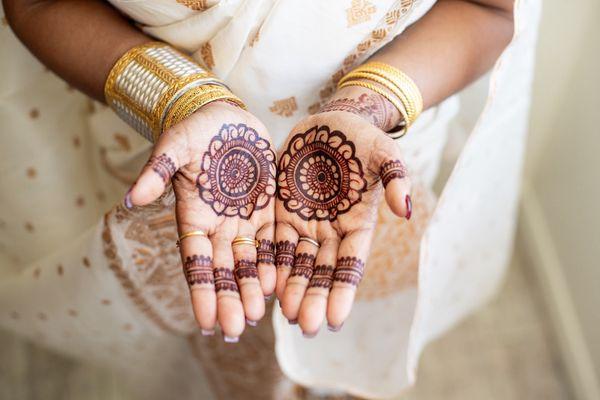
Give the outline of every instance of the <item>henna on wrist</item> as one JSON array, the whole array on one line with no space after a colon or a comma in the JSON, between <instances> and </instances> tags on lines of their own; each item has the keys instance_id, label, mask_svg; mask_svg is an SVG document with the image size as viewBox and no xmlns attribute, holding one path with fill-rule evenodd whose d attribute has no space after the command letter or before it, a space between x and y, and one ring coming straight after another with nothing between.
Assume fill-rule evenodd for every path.
<instances>
[{"instance_id":1,"label":"henna on wrist","mask_svg":"<svg viewBox=\"0 0 600 400\"><path fill-rule=\"evenodd\" d=\"M392 160L386 162L381 165L380 172L380 177L385 188L392 179L402 179L406 177L407 173L406 169L403 163L399 160Z\"/></svg>"},{"instance_id":2,"label":"henna on wrist","mask_svg":"<svg viewBox=\"0 0 600 400\"><path fill-rule=\"evenodd\" d=\"M189 286L199 285L203 284L214 285L214 278L212 268L212 259L208 256L197 255L187 256L183 265L185 276Z\"/></svg>"}]
</instances>

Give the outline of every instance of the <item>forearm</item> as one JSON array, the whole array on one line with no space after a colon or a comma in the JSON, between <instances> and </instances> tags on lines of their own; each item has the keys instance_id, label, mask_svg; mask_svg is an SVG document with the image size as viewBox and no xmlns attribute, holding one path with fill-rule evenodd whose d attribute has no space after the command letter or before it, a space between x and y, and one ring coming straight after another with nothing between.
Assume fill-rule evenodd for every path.
<instances>
[{"instance_id":1,"label":"forearm","mask_svg":"<svg viewBox=\"0 0 600 400\"><path fill-rule=\"evenodd\" d=\"M104 101L104 84L113 65L126 51L135 46L151 40L132 25L112 7L103 1L89 0L35 1L3 0L7 20L18 37L39 60L69 83L97 100Z\"/></svg>"},{"instance_id":2,"label":"forearm","mask_svg":"<svg viewBox=\"0 0 600 400\"><path fill-rule=\"evenodd\" d=\"M511 39L513 31L512 8L512 0L482 0L478 2L462 0L439 0L426 15L374 55L368 61L380 61L396 67L410 77L416 83L422 95L425 109L438 103L461 89L479 77L491 67ZM345 87L336 93L334 100L342 98L356 98L369 90L357 87ZM386 112L391 115L390 120L397 124L402 116L387 102ZM388 125L379 128L387 130L393 127ZM375 97L379 96L371 93Z\"/></svg>"}]
</instances>

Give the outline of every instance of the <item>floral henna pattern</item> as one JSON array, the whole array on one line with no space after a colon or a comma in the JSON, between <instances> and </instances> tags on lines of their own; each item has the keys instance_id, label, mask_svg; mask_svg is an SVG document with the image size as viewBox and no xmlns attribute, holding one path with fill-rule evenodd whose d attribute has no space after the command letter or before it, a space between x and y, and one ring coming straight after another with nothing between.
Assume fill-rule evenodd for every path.
<instances>
[{"instance_id":1,"label":"floral henna pattern","mask_svg":"<svg viewBox=\"0 0 600 400\"><path fill-rule=\"evenodd\" d=\"M315 126L304 133L296 134L290 141L286 150L282 155L279 167L278 183L279 187L278 197L289 212L295 213L304 220L325 220L334 221L340 215L349 211L353 205L361 201L362 195L366 190L367 185L360 160L355 157L355 147L353 143L347 140L345 135L339 131L331 131L328 126Z\"/></svg>"},{"instance_id":2,"label":"floral henna pattern","mask_svg":"<svg viewBox=\"0 0 600 400\"><path fill-rule=\"evenodd\" d=\"M382 164L380 171L380 175L384 188L393 179L402 179L406 177L407 173L406 169L403 163L399 160L391 160L393 161L388 161Z\"/></svg>"},{"instance_id":3,"label":"floral henna pattern","mask_svg":"<svg viewBox=\"0 0 600 400\"><path fill-rule=\"evenodd\" d=\"M276 264L278 267L283 266L292 267L294 262L295 254L296 244L286 240L287 241L281 241L276 244Z\"/></svg>"},{"instance_id":4,"label":"floral henna pattern","mask_svg":"<svg viewBox=\"0 0 600 400\"><path fill-rule=\"evenodd\" d=\"M212 268L212 261L211 257L205 256L192 255L191 257L186 257L183 266L186 279L190 287L196 285L207 284L212 286L214 283L214 278Z\"/></svg>"},{"instance_id":5,"label":"floral henna pattern","mask_svg":"<svg viewBox=\"0 0 600 400\"><path fill-rule=\"evenodd\" d=\"M266 207L275 194L275 154L269 142L261 137L255 130L243 124L224 124L217 135L211 140L208 151L203 155L201 170L196 183L201 199L212 207L216 215L233 216L238 216L243 219L249 219L253 211Z\"/></svg>"},{"instance_id":6,"label":"floral henna pattern","mask_svg":"<svg viewBox=\"0 0 600 400\"><path fill-rule=\"evenodd\" d=\"M318 287L320 288L331 289L333 282L334 267L330 265L317 265L314 269L312 277L308 286L308 288Z\"/></svg>"},{"instance_id":7,"label":"floral henna pattern","mask_svg":"<svg viewBox=\"0 0 600 400\"><path fill-rule=\"evenodd\" d=\"M158 156L154 156L149 159L148 164L154 172L158 174L166 185L170 179L175 173L177 169L176 168L175 164L168 155L164 153Z\"/></svg>"},{"instance_id":8,"label":"floral henna pattern","mask_svg":"<svg viewBox=\"0 0 600 400\"><path fill-rule=\"evenodd\" d=\"M385 131L391 129L393 124L392 118L393 112L392 106L381 96L377 94L362 93L358 98L345 98L335 99L326 104L321 108L320 112L339 111L349 112L360 116L371 122L372 124Z\"/></svg>"},{"instance_id":9,"label":"floral henna pattern","mask_svg":"<svg viewBox=\"0 0 600 400\"><path fill-rule=\"evenodd\" d=\"M257 250L257 263L268 264L275 264L275 246L273 242L269 240L261 239L259 243Z\"/></svg>"},{"instance_id":10,"label":"floral henna pattern","mask_svg":"<svg viewBox=\"0 0 600 400\"><path fill-rule=\"evenodd\" d=\"M258 274L256 264L256 262L250 260L242 259L236 261L234 269L234 274L238 281L245 278L258 278Z\"/></svg>"},{"instance_id":11,"label":"floral henna pattern","mask_svg":"<svg viewBox=\"0 0 600 400\"><path fill-rule=\"evenodd\" d=\"M222 291L231 291L239 293L239 289L234 277L233 270L226 268L221 267L214 269L214 273L215 287L216 292Z\"/></svg>"},{"instance_id":12,"label":"floral henna pattern","mask_svg":"<svg viewBox=\"0 0 600 400\"><path fill-rule=\"evenodd\" d=\"M342 257L337 260L337 267L334 273L333 277L333 281L347 283L354 286L358 286L363 276L364 268L364 262L356 257Z\"/></svg>"},{"instance_id":13,"label":"floral henna pattern","mask_svg":"<svg viewBox=\"0 0 600 400\"><path fill-rule=\"evenodd\" d=\"M296 257L294 266L291 272L290 277L297 276L301 276L309 280L310 280L313 274L314 263L315 261L315 256L311 254L303 253L299 253Z\"/></svg>"}]
</instances>

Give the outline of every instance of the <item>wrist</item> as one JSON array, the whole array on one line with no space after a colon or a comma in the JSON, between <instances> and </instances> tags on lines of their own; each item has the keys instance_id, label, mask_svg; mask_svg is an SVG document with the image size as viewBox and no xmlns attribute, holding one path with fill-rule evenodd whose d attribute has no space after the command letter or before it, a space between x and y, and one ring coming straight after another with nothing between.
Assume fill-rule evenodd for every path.
<instances>
[{"instance_id":1,"label":"wrist","mask_svg":"<svg viewBox=\"0 0 600 400\"><path fill-rule=\"evenodd\" d=\"M365 119L383 131L387 132L398 126L403 120L402 115L390 101L380 94L369 89L357 86L347 86L337 90L330 100L319 110L319 113L331 111L343 111L355 114Z\"/></svg>"}]
</instances>

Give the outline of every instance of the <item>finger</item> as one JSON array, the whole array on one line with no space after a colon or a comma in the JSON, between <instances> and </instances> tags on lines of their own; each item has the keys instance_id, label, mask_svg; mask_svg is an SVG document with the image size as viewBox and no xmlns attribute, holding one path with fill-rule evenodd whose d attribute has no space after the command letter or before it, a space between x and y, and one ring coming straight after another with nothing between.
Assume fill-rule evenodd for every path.
<instances>
[{"instance_id":1,"label":"finger","mask_svg":"<svg viewBox=\"0 0 600 400\"><path fill-rule=\"evenodd\" d=\"M180 250L183 261L183 269L190 291L193 310L196 320L202 331L202 335L210 335L214 334L217 312L216 297L214 283L212 255L212 247L209 239L205 236L190 236L181 241L180 246Z\"/></svg>"},{"instance_id":2,"label":"finger","mask_svg":"<svg viewBox=\"0 0 600 400\"><path fill-rule=\"evenodd\" d=\"M410 218L412 211L412 205L410 195L411 187L411 183L407 173L406 166L400 155L400 151L396 144L383 139L378 142L378 150L372 153L372 161L375 165L375 170L379 171L379 175L385 190L385 198L387 203L394 214L401 217Z\"/></svg>"},{"instance_id":3,"label":"finger","mask_svg":"<svg viewBox=\"0 0 600 400\"><path fill-rule=\"evenodd\" d=\"M300 306L298 317L298 322L305 336L310 337L316 335L325 318L326 314L328 298L333 281L333 277L338 250L339 240L335 239L330 239L323 241L318 251L312 276L308 285Z\"/></svg>"},{"instance_id":4,"label":"finger","mask_svg":"<svg viewBox=\"0 0 600 400\"><path fill-rule=\"evenodd\" d=\"M283 315L292 323L297 323L299 308L307 287L313 274L315 258L319 247L312 243L305 241L300 238L296 249L294 264L289 275L281 302Z\"/></svg>"},{"instance_id":5,"label":"finger","mask_svg":"<svg viewBox=\"0 0 600 400\"><path fill-rule=\"evenodd\" d=\"M217 318L222 330L225 342L237 342L245 327L245 318L244 311L239 292L239 289L234 276L233 269L234 262L230 239L215 234L211 239L213 250L213 260L215 283L215 287L217 302Z\"/></svg>"},{"instance_id":6,"label":"finger","mask_svg":"<svg viewBox=\"0 0 600 400\"><path fill-rule=\"evenodd\" d=\"M261 228L257 233L256 238L259 244L257 251L257 264L259 279L262 288L263 294L267 300L271 296L275 289L277 275L275 265L275 254L274 235L275 231L273 223L268 223Z\"/></svg>"},{"instance_id":7,"label":"finger","mask_svg":"<svg viewBox=\"0 0 600 400\"><path fill-rule=\"evenodd\" d=\"M249 325L254 326L264 316L265 308L264 296L259 282L256 262L257 256L257 250L254 244L255 235L254 230L251 224L246 222L241 224L238 233L237 238L247 238L252 240L253 244L244 243L236 244L232 244L233 255L234 259L234 271L241 295L246 321Z\"/></svg>"},{"instance_id":8,"label":"finger","mask_svg":"<svg viewBox=\"0 0 600 400\"><path fill-rule=\"evenodd\" d=\"M373 232L372 230L361 230L349 234L341 241L337 257L336 266L333 277L333 284L328 301L327 312L327 317L329 329L335 331L339 330L350 313L354 300L356 289L362 278L365 264Z\"/></svg>"},{"instance_id":9,"label":"finger","mask_svg":"<svg viewBox=\"0 0 600 400\"><path fill-rule=\"evenodd\" d=\"M276 265L277 273L276 294L278 299L282 301L287 279L294 262L296 245L297 247L298 234L295 229L286 223L277 223L275 235L276 237Z\"/></svg>"},{"instance_id":10,"label":"finger","mask_svg":"<svg viewBox=\"0 0 600 400\"><path fill-rule=\"evenodd\" d=\"M163 135L159 140L155 146L151 156L136 181L127 193L125 197L124 203L127 208L134 206L142 206L150 203L154 201L164 192L172 177L185 162L179 156L178 146L171 135Z\"/></svg>"}]
</instances>

